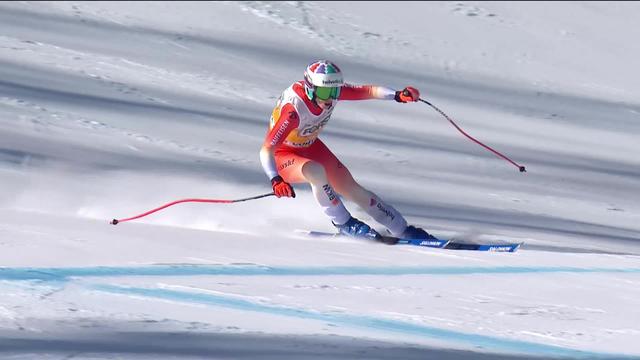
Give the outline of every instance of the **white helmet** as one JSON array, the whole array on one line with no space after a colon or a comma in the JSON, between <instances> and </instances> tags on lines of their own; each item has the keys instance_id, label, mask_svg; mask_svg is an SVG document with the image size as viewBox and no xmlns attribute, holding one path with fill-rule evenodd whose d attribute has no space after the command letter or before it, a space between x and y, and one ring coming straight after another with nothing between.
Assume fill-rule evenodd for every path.
<instances>
[{"instance_id":1,"label":"white helmet","mask_svg":"<svg viewBox=\"0 0 640 360\"><path fill-rule=\"evenodd\" d=\"M313 99L316 87L339 87L345 84L342 73L338 66L331 62L326 60L319 60L308 65L304 73L305 89L306 94L309 99Z\"/></svg>"}]
</instances>

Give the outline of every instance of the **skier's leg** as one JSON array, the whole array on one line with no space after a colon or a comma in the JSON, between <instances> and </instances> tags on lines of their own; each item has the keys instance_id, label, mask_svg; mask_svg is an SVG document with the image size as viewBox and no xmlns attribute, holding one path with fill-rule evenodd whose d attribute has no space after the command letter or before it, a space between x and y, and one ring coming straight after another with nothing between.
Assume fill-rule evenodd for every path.
<instances>
[{"instance_id":1,"label":"skier's leg","mask_svg":"<svg viewBox=\"0 0 640 360\"><path fill-rule=\"evenodd\" d=\"M343 177L344 181L340 186L336 185L337 192L342 191L343 196L351 201L355 202L377 221L385 226L393 236L409 239L433 239L434 237L422 228L407 224L406 219L394 208L380 199L377 195L361 186L351 177Z\"/></svg>"},{"instance_id":2,"label":"skier's leg","mask_svg":"<svg viewBox=\"0 0 640 360\"><path fill-rule=\"evenodd\" d=\"M320 163L315 161L307 161L302 168L302 173L311 185L314 195L326 214L331 218L334 225L340 233L350 236L361 237L371 239L376 239L381 236L367 224L351 216L344 206L341 200L334 191L328 180L324 166Z\"/></svg>"},{"instance_id":3,"label":"skier's leg","mask_svg":"<svg viewBox=\"0 0 640 360\"><path fill-rule=\"evenodd\" d=\"M350 175L343 177L342 183L336 182L336 190L346 198L356 203L377 221L386 227L392 235L403 238L414 239L430 239L434 237L423 229L412 225L408 225L406 219L394 208L380 199L377 195L361 186Z\"/></svg>"},{"instance_id":4,"label":"skier's leg","mask_svg":"<svg viewBox=\"0 0 640 360\"><path fill-rule=\"evenodd\" d=\"M314 148L318 154L313 158L321 162L325 169L329 183L333 185L335 191L350 201L354 202L378 222L386 227L394 236L401 236L407 227L407 223L404 217L394 208L380 199L377 195L358 184L353 178L350 172L324 144L319 140L315 141Z\"/></svg>"},{"instance_id":5,"label":"skier's leg","mask_svg":"<svg viewBox=\"0 0 640 360\"><path fill-rule=\"evenodd\" d=\"M334 224L344 224L352 217L345 207L340 198L336 196L327 178L325 169L321 164L311 159L308 153L307 149L288 150L277 151L275 155L276 163L279 173L286 182L293 183L310 183L313 195L325 214L331 219Z\"/></svg>"},{"instance_id":6,"label":"skier's leg","mask_svg":"<svg viewBox=\"0 0 640 360\"><path fill-rule=\"evenodd\" d=\"M332 222L337 225L345 224L351 217L340 198L335 193L327 178L325 169L321 164L315 161L308 161L302 166L301 171L306 180L311 184L312 191L316 200L323 210L326 215L331 218Z\"/></svg>"},{"instance_id":7,"label":"skier's leg","mask_svg":"<svg viewBox=\"0 0 640 360\"><path fill-rule=\"evenodd\" d=\"M374 193L358 184L351 176L344 178L340 185L336 185L337 192L350 201L355 203L379 223L386 227L393 236L401 236L407 227L407 221L395 208L382 200Z\"/></svg>"},{"instance_id":8,"label":"skier's leg","mask_svg":"<svg viewBox=\"0 0 640 360\"><path fill-rule=\"evenodd\" d=\"M285 181L292 183L308 182L311 186L314 197L325 213L329 217L340 233L350 236L361 237L370 239L374 239L380 237L378 233L368 225L361 221L352 217L345 207L341 199L335 193L328 179L326 170L323 164L316 160L324 157L323 151L326 149L321 142L317 141L318 145L315 143L308 148L291 150L277 151L275 155L279 173Z\"/></svg>"}]
</instances>

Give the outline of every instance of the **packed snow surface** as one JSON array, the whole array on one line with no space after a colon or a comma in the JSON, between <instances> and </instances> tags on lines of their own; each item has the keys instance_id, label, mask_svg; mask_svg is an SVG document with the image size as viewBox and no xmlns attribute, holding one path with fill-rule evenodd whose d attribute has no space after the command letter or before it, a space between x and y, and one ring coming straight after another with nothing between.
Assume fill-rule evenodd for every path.
<instances>
[{"instance_id":1,"label":"packed snow surface","mask_svg":"<svg viewBox=\"0 0 640 360\"><path fill-rule=\"evenodd\" d=\"M637 74L640 2L0 2L0 358L13 359L426 359L640 359L640 78ZM321 137L361 184L395 206L410 221L439 237L476 242L525 242L517 253L493 253L378 244L353 239L309 237L296 230L334 231L305 184L296 184L296 199L267 198L232 204L181 203L140 219L113 226L108 221L132 216L181 198L238 199L271 192L258 155L275 101L313 60L326 58L338 63L349 83L382 85L396 89L411 85L471 135L527 167L525 173L464 137L443 116L425 104L377 100L340 102ZM347 202L353 215L377 226L362 210Z\"/></svg>"}]
</instances>

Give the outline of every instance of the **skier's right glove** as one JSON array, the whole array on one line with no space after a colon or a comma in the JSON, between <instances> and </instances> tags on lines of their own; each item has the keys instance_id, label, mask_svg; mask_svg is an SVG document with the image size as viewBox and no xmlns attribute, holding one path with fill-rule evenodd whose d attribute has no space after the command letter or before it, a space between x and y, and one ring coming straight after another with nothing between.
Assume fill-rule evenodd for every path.
<instances>
[{"instance_id":1,"label":"skier's right glove","mask_svg":"<svg viewBox=\"0 0 640 360\"><path fill-rule=\"evenodd\" d=\"M413 102L417 102L420 98L420 94L418 89L409 86L404 88L404 89L400 91L396 91L395 96L395 100L398 102L402 103Z\"/></svg>"},{"instance_id":2,"label":"skier's right glove","mask_svg":"<svg viewBox=\"0 0 640 360\"><path fill-rule=\"evenodd\" d=\"M285 197L291 197L295 198L295 193L293 189L290 184L284 181L282 177L278 175L271 179L271 183L275 196L279 198L284 196Z\"/></svg>"}]
</instances>

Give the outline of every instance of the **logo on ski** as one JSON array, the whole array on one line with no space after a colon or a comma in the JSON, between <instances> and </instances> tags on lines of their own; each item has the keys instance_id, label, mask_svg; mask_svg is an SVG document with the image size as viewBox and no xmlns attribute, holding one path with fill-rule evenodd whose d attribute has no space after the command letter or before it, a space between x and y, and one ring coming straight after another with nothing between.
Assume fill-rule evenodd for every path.
<instances>
[{"instance_id":1,"label":"logo on ski","mask_svg":"<svg viewBox=\"0 0 640 360\"><path fill-rule=\"evenodd\" d=\"M438 246L442 245L442 241L438 240L422 240L419 245L422 246Z\"/></svg>"}]
</instances>

